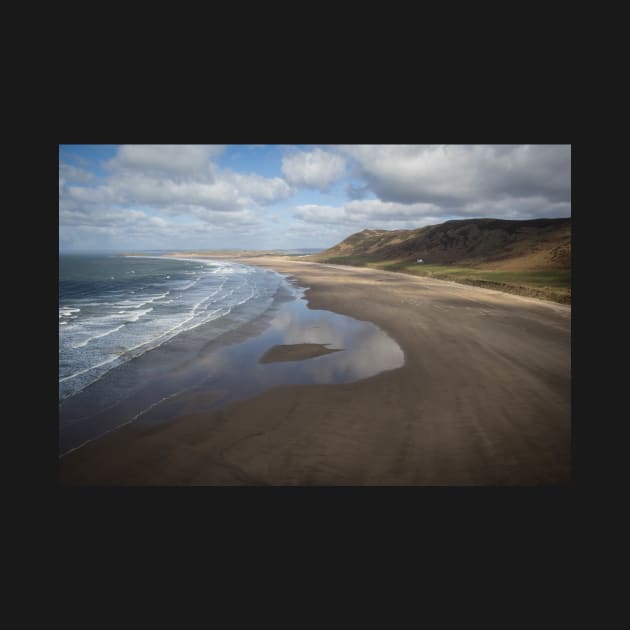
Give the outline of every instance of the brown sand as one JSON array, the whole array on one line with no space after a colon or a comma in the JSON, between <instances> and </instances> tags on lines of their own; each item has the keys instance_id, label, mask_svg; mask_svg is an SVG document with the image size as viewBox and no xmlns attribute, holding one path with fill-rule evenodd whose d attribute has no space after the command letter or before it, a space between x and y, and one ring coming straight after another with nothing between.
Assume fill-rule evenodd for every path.
<instances>
[{"instance_id":1,"label":"brown sand","mask_svg":"<svg viewBox=\"0 0 630 630\"><path fill-rule=\"evenodd\" d=\"M291 361L304 360L339 351L339 349L328 349L324 344L306 343L301 344L279 345L269 348L259 360L260 363L282 362Z\"/></svg>"},{"instance_id":2,"label":"brown sand","mask_svg":"<svg viewBox=\"0 0 630 630\"><path fill-rule=\"evenodd\" d=\"M306 293L311 308L322 308L376 323L393 337L405 352L405 366L352 384L285 386L213 412L186 415L167 425L148 428L129 425L62 458L60 465L60 481L70 484L193 485L295 485L463 485L562 484L570 482L571 423L570 418L571 367L569 306L443 281L388 272L291 261L280 257L245 260L296 276L302 285L312 288Z\"/></svg>"}]
</instances>

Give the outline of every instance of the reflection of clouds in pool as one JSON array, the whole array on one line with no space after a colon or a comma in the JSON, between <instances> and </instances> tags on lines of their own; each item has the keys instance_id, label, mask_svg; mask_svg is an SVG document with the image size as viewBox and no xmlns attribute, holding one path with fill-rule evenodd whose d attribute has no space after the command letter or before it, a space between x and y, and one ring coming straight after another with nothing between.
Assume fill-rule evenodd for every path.
<instances>
[{"instance_id":1,"label":"reflection of clouds in pool","mask_svg":"<svg viewBox=\"0 0 630 630\"><path fill-rule=\"evenodd\" d=\"M299 313L290 311L286 311L280 314L273 324L282 334L284 344L315 343L337 348L344 348L344 337L342 328L339 324L335 326L331 320L319 311L313 311L306 317Z\"/></svg>"},{"instance_id":2,"label":"reflection of clouds in pool","mask_svg":"<svg viewBox=\"0 0 630 630\"><path fill-rule=\"evenodd\" d=\"M329 311L308 309L304 300L297 300L284 306L271 321L269 329L262 334L236 345L223 348L204 358L204 369L209 378L232 392L229 398L237 398L258 393L276 386L295 384L308 384L347 383L373 376L383 371L395 369L404 365L404 354L396 342L371 322L361 321ZM315 342L341 351L307 359L278 362L260 363L259 359L271 348L278 345L291 345Z\"/></svg>"},{"instance_id":3,"label":"reflection of clouds in pool","mask_svg":"<svg viewBox=\"0 0 630 630\"><path fill-rule=\"evenodd\" d=\"M324 383L347 382L370 377L383 371L401 367L404 363L404 355L400 347L382 331L375 326L363 322L361 328L350 332L344 339L344 346L345 350L334 355L327 355L317 360L306 362L304 366L305 372L309 374L315 383Z\"/></svg>"},{"instance_id":4,"label":"reflection of clouds in pool","mask_svg":"<svg viewBox=\"0 0 630 630\"><path fill-rule=\"evenodd\" d=\"M370 322L362 321L328 311L307 309L304 300L297 300L280 311L271 323L277 344L316 343L343 350L336 353L299 361L288 362L283 365L267 365L253 369L259 382L266 381L274 384L303 383L344 383L370 377L386 370L396 369L404 364L404 355L400 347L386 333Z\"/></svg>"}]
</instances>

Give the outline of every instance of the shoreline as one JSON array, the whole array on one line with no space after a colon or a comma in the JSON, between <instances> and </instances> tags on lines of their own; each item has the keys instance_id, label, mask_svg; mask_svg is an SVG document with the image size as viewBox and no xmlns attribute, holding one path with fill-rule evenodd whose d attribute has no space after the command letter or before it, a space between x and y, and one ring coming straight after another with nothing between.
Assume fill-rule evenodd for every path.
<instances>
[{"instance_id":1,"label":"shoreline","mask_svg":"<svg viewBox=\"0 0 630 630\"><path fill-rule=\"evenodd\" d=\"M399 344L405 355L405 366L352 383L281 386L210 412L185 414L165 426L146 428L127 426L65 457L60 464L60 480L66 484L145 485L512 485L567 484L570 479L570 306L451 282L397 273L268 257L228 258L223 259L258 265L297 279L306 288L307 309L324 309L376 324Z\"/></svg>"},{"instance_id":2,"label":"shoreline","mask_svg":"<svg viewBox=\"0 0 630 630\"><path fill-rule=\"evenodd\" d=\"M296 293L296 286L280 273L283 279L268 307L253 318L223 332L207 337L209 331L216 333L213 322L208 322L187 330L123 362L101 375L71 396L60 400L58 406L61 415L65 412L70 418L69 423L72 424L73 408L82 407L84 397L89 400L95 388L103 388L112 379L120 379L122 373L132 373L145 364L160 364L162 354L169 354L173 348L177 348L180 353L182 348L188 346L187 354L191 365L204 355L219 352L226 347L242 343L259 335L265 330L285 302L293 300ZM92 442L96 442L106 435L112 433L133 422L157 403L151 403L144 409L137 409L134 417L114 420L107 418L99 418L99 430L94 431L85 439L59 435L59 444L70 439L74 441L73 446L65 448L59 455L60 459ZM185 391L171 394L165 398L175 397L181 394L185 395ZM194 340L201 340L200 346L194 345ZM72 426L64 429L72 434ZM110 409L109 405L103 411ZM70 412L66 411L69 406Z\"/></svg>"}]
</instances>

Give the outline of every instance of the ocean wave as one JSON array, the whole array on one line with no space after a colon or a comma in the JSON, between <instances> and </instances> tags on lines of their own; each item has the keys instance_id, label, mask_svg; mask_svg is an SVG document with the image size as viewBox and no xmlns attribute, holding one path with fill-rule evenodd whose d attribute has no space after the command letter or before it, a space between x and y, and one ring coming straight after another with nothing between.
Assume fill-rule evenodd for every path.
<instances>
[{"instance_id":1,"label":"ocean wave","mask_svg":"<svg viewBox=\"0 0 630 630\"><path fill-rule=\"evenodd\" d=\"M65 382L72 379L76 378L76 377L113 362L120 358L118 356L114 356L109 358L104 361L88 367L78 371L68 376L59 379L59 383Z\"/></svg>"},{"instance_id":2,"label":"ocean wave","mask_svg":"<svg viewBox=\"0 0 630 630\"><path fill-rule=\"evenodd\" d=\"M198 307L209 299L209 296L208 296L193 306L193 308L188 312L189 316L184 320L156 337L158 339L180 328L195 318Z\"/></svg>"},{"instance_id":3,"label":"ocean wave","mask_svg":"<svg viewBox=\"0 0 630 630\"><path fill-rule=\"evenodd\" d=\"M150 405L135 415L130 419L87 440L81 443L77 446L69 449L62 453L59 457L63 457L81 448L86 445L111 433L133 422L138 418L165 401L177 396L182 392L175 392L175 393L165 397Z\"/></svg>"},{"instance_id":4,"label":"ocean wave","mask_svg":"<svg viewBox=\"0 0 630 630\"><path fill-rule=\"evenodd\" d=\"M118 307L125 307L129 308L138 309L147 304L149 304L166 297L170 294L170 290L158 295L150 296L144 296L150 299L142 299L142 301L134 300L125 300L118 302L114 303L113 306Z\"/></svg>"},{"instance_id":5,"label":"ocean wave","mask_svg":"<svg viewBox=\"0 0 630 630\"><path fill-rule=\"evenodd\" d=\"M101 338L109 335L119 330L125 326L125 324L121 324L121 325L113 329L109 330L97 335L93 336L78 344L71 346L76 349L84 347L93 340Z\"/></svg>"},{"instance_id":6,"label":"ocean wave","mask_svg":"<svg viewBox=\"0 0 630 630\"><path fill-rule=\"evenodd\" d=\"M209 296L192 306L194 307L188 313L188 317L170 328L162 332L148 340L145 340L138 344L127 349L127 354L144 346L150 346L145 351L159 346L181 333L192 329L211 320L211 318L199 319L194 325L187 328L182 328L198 316L197 311L198 307L209 299Z\"/></svg>"},{"instance_id":7,"label":"ocean wave","mask_svg":"<svg viewBox=\"0 0 630 630\"><path fill-rule=\"evenodd\" d=\"M132 322L136 322L141 318L153 311L153 307L150 308L143 311L136 311L132 313L128 313L129 317L128 317L127 321Z\"/></svg>"},{"instance_id":8,"label":"ocean wave","mask_svg":"<svg viewBox=\"0 0 630 630\"><path fill-rule=\"evenodd\" d=\"M167 290L166 292L157 296L153 297L149 300L149 303L152 302L162 299L166 297L170 294L170 290Z\"/></svg>"},{"instance_id":9,"label":"ocean wave","mask_svg":"<svg viewBox=\"0 0 630 630\"><path fill-rule=\"evenodd\" d=\"M255 290L252 290L250 294L246 297L240 301L239 301L229 305L232 307L239 306L247 302L253 298L257 293Z\"/></svg>"},{"instance_id":10,"label":"ocean wave","mask_svg":"<svg viewBox=\"0 0 630 630\"><path fill-rule=\"evenodd\" d=\"M190 283L180 287L175 287L178 289L176 290L184 291L189 289L198 284L201 279L201 277L197 278L197 279Z\"/></svg>"},{"instance_id":11,"label":"ocean wave","mask_svg":"<svg viewBox=\"0 0 630 630\"><path fill-rule=\"evenodd\" d=\"M260 297L260 308L266 307L268 294L274 293L278 286L257 268L247 268L229 263L219 264L215 261L200 261L200 271L191 272L183 270L171 275L167 284L162 280L139 287L136 283L133 289L139 292L132 297L130 290L111 290L100 294L73 301L68 310L76 305L98 307L83 313L78 321L72 320L70 311L63 321L71 321L73 325L64 327L60 338L69 352L68 361L80 363L72 367L77 371L60 379L60 400L76 394L90 384L100 379L119 363L124 363L166 343L178 335L228 315L243 304L252 302L253 310L248 307L227 326L237 325L259 311L256 301ZM102 344L89 345L94 341L109 335L116 335ZM155 305L156 311L152 317L140 320L153 311ZM119 349L114 353L111 347L119 343ZM193 274L194 277L184 278L184 274ZM86 352L81 351L86 346L92 348ZM219 326L217 332L223 330L226 326ZM76 347L76 357L71 356ZM142 289L149 291L146 296ZM115 334L124 328L123 333ZM95 364L87 366L88 361Z\"/></svg>"},{"instance_id":12,"label":"ocean wave","mask_svg":"<svg viewBox=\"0 0 630 630\"><path fill-rule=\"evenodd\" d=\"M182 392L178 392L162 398L147 407L132 417L132 421L138 418L167 400L171 399L179 395Z\"/></svg>"},{"instance_id":13,"label":"ocean wave","mask_svg":"<svg viewBox=\"0 0 630 630\"><path fill-rule=\"evenodd\" d=\"M58 313L59 318L66 317L73 317L72 313L80 312L81 308L65 307L60 307L59 310L59 315Z\"/></svg>"}]
</instances>

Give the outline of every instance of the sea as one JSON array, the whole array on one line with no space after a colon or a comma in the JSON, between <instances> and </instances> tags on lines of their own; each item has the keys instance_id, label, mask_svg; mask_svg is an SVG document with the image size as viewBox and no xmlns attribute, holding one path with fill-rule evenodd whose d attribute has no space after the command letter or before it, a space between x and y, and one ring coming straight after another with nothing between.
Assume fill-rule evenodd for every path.
<instances>
[{"instance_id":1,"label":"sea","mask_svg":"<svg viewBox=\"0 0 630 630\"><path fill-rule=\"evenodd\" d=\"M59 255L59 402L74 396L115 368L167 342L176 336L204 325L204 338L210 339L254 319L268 309L281 284L287 283L283 277L269 270L228 261L176 258L152 256L92 255Z\"/></svg>"}]
</instances>

